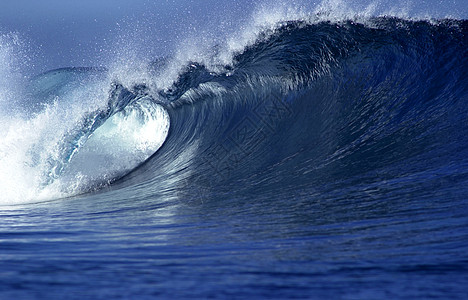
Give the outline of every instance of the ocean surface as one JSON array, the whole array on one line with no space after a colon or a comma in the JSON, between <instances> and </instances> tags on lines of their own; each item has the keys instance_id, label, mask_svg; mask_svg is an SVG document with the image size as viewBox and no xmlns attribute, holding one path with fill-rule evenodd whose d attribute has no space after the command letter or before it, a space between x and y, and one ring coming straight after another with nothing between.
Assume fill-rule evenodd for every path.
<instances>
[{"instance_id":1,"label":"ocean surface","mask_svg":"<svg viewBox=\"0 0 468 300\"><path fill-rule=\"evenodd\" d=\"M263 22L194 53L185 50L139 63L126 59L105 67L69 67L24 77L12 66L20 43L14 33L0 36L1 87L0 118L0 299L134 299L167 298L283 299L290 298L335 299L466 299L468 282L468 21L453 19L414 19L395 17L349 17L338 19L321 14Z\"/></svg>"}]
</instances>

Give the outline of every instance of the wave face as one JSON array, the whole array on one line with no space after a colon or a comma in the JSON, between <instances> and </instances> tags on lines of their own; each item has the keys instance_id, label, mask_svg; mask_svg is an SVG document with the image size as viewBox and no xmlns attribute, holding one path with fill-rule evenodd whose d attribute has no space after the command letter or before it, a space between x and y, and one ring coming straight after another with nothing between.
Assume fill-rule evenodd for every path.
<instances>
[{"instance_id":1,"label":"wave face","mask_svg":"<svg viewBox=\"0 0 468 300\"><path fill-rule=\"evenodd\" d=\"M93 291L107 298L195 297L288 298L425 298L462 298L466 291L468 204L468 20L417 21L386 17L361 20L323 21L319 20L288 20L263 28L240 47L216 46L197 58L165 57L139 68L137 73L108 69L74 68L55 70L32 78L25 91L28 112L3 114L0 123L7 134L0 137L0 154L2 205L74 196L70 199L36 204L17 212L0 211L9 223L17 217L25 229L37 231L11 235L3 230L9 224L0 222L0 243L7 240L8 254L19 250L20 256L5 261L17 269L5 274L8 296L22 295L24 285L32 292L57 279L60 284L49 289L54 296ZM35 273L22 281L31 266ZM30 262L16 267L14 260ZM37 216L47 213L47 221Z\"/></svg>"},{"instance_id":2,"label":"wave face","mask_svg":"<svg viewBox=\"0 0 468 300\"><path fill-rule=\"evenodd\" d=\"M171 119L171 130L165 145L150 161L119 184L129 185L142 181L152 185L162 178L173 177L189 190L198 187L204 191L254 193L257 189L282 193L315 190L322 192L337 192L347 187L360 190L393 189L397 186L412 193L427 192L427 186L446 177L463 178L465 173L468 139L466 120L467 82L467 22L445 20L434 24L425 21L409 21L393 18L374 18L363 24L350 21L337 23L321 22L315 24L299 21L286 22L260 34L256 42L235 54L231 64L220 66L223 71L211 72L203 63L191 62L171 87L158 91L158 96L165 100Z\"/></svg>"}]
</instances>

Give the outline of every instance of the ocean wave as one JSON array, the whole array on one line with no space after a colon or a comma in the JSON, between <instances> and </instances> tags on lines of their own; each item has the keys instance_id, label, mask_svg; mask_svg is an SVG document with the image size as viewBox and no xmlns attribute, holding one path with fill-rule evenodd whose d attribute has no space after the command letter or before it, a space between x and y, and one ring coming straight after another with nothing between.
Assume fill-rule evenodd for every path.
<instances>
[{"instance_id":1,"label":"ocean wave","mask_svg":"<svg viewBox=\"0 0 468 300\"><path fill-rule=\"evenodd\" d=\"M376 181L434 173L454 165L466 165L467 128L465 124L466 115L468 55L468 22L456 20L407 20L393 17L328 19L319 14L314 18L287 19L258 27L254 37L245 38L241 47L217 45L211 48L208 55L181 59L180 55L163 58L148 65L136 75L110 69L75 68L56 70L33 78L29 86L30 111L27 119L19 117L18 122L4 121L7 134L2 139L0 162L15 183L12 194L21 199L29 199L45 193L44 198L67 196L92 190L110 183L117 189L136 184L163 187L169 181L182 191L198 186L206 190L225 189L241 191L259 187L289 190L296 186L315 186L355 180ZM35 130L25 139L20 137L22 132ZM464 170L456 167L453 176ZM46 192L52 185L56 193ZM105 152L110 160L102 159ZM13 182L5 177L2 182Z\"/></svg>"}]
</instances>

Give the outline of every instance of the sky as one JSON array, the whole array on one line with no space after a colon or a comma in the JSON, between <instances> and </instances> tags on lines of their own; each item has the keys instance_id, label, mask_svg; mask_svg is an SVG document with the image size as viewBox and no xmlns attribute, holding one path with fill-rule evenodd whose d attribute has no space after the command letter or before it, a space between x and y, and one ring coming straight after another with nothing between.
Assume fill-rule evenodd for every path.
<instances>
[{"instance_id":1,"label":"sky","mask_svg":"<svg viewBox=\"0 0 468 300\"><path fill-rule=\"evenodd\" d=\"M0 0L0 34L17 33L25 43L35 62L35 71L44 71L55 68L71 66L93 66L106 64L106 60L121 43L134 43L139 45L145 54L155 56L163 56L173 51L180 41L192 34L199 35L205 32L214 32L220 28L225 32L242 26L242 23L247 21L259 1L237 0L205 0L201 1L173 0L152 1L148 0L82 0L78 1L68 0ZM468 18L468 0L451 0L447 1L433 0L418 0L416 1L400 1L400 6L410 10L410 14L421 15L425 14L434 17L445 17ZM394 6L395 1L379 0L380 7ZM367 1L355 0L356 7Z\"/></svg>"}]
</instances>

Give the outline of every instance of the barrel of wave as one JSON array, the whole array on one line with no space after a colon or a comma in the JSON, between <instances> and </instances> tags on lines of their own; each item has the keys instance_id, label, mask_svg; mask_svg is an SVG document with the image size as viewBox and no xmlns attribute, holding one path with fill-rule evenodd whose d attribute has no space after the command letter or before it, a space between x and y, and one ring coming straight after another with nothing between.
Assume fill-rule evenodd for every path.
<instances>
[{"instance_id":1,"label":"barrel of wave","mask_svg":"<svg viewBox=\"0 0 468 300\"><path fill-rule=\"evenodd\" d=\"M167 136L170 123L169 116L165 109L149 97L145 97L130 105L112 116L91 134L87 141L77 151L68 163L62 175L45 189L47 190L58 191L67 195L71 195L95 189L108 184L132 171L154 154L163 144Z\"/></svg>"}]
</instances>

